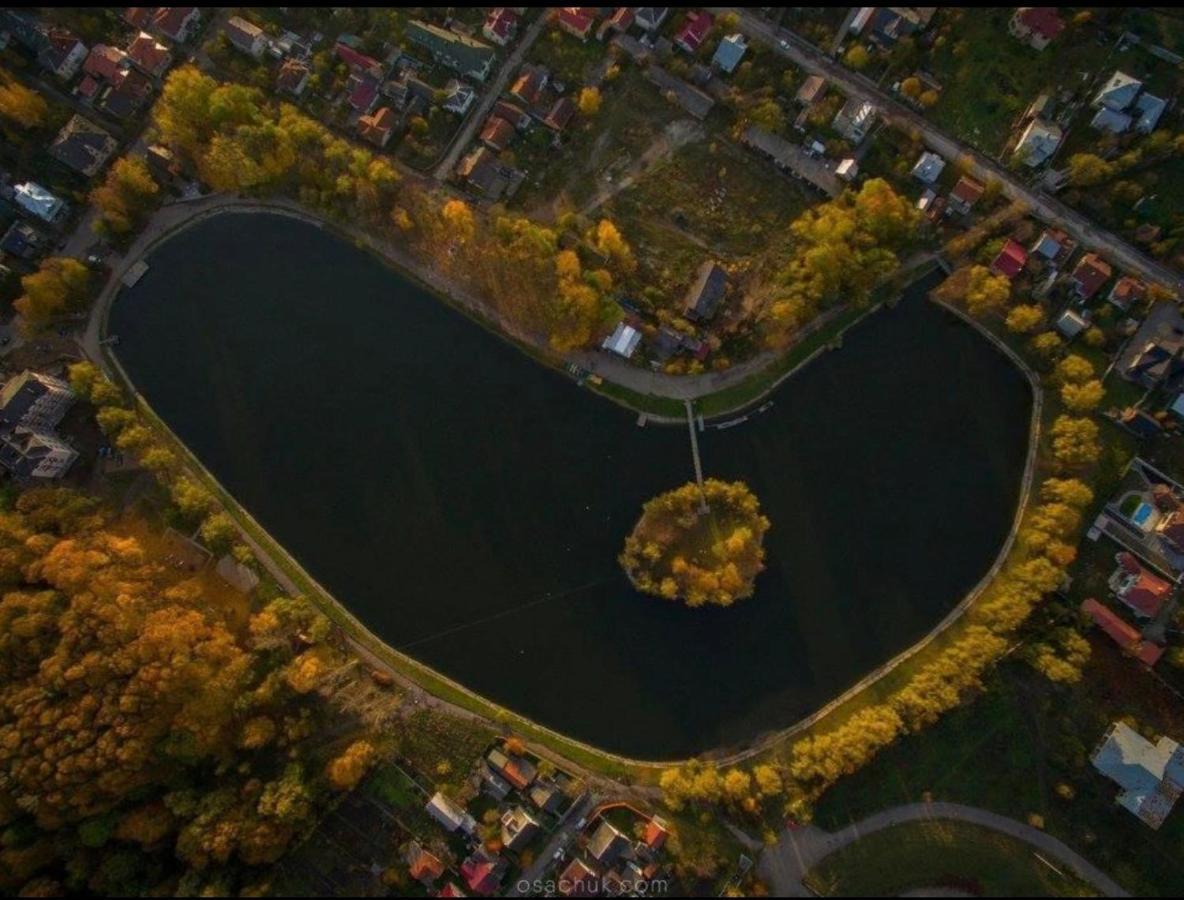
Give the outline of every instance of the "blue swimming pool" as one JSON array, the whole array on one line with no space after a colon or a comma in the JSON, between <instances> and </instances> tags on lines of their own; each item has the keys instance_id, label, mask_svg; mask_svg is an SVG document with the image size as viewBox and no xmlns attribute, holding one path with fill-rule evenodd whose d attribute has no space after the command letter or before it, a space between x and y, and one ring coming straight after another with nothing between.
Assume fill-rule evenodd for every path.
<instances>
[{"instance_id":1,"label":"blue swimming pool","mask_svg":"<svg viewBox=\"0 0 1184 900\"><path fill-rule=\"evenodd\" d=\"M1146 502L1142 502L1136 509L1131 516L1131 520L1138 526L1143 527L1152 514L1154 510L1152 505Z\"/></svg>"}]
</instances>

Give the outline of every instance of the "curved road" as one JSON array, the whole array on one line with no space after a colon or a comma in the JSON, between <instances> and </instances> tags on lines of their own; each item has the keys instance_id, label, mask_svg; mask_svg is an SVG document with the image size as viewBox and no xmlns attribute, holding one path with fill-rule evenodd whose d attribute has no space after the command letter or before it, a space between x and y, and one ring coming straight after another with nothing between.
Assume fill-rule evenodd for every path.
<instances>
[{"instance_id":1,"label":"curved road","mask_svg":"<svg viewBox=\"0 0 1184 900\"><path fill-rule=\"evenodd\" d=\"M874 814L837 832L827 832L814 826L784 831L776 844L765 851L758 862L758 871L774 896L815 896L802 882L807 872L828 856L867 835L900 824L922 821L953 820L985 827L1025 842L1093 886L1104 896L1125 897L1130 895L1109 876L1062 842L1046 833L1016 820L979 808L950 803L934 802L903 805Z\"/></svg>"},{"instance_id":2,"label":"curved road","mask_svg":"<svg viewBox=\"0 0 1184 900\"><path fill-rule=\"evenodd\" d=\"M929 148L949 161L965 159L970 162L970 173L981 180L993 179L999 182L1006 197L1025 203L1033 215L1068 232L1076 239L1109 257L1112 261L1150 281L1158 282L1178 293L1184 293L1184 277L1099 226L1084 215L1044 192L1031 189L1016 175L990 158L947 134L917 112L896 99L864 75L851 71L816 47L789 30L777 27L753 12L740 8L713 8L712 13L734 13L739 17L740 29L750 37L768 45L778 53L810 73L823 75L837 85L849 96L870 102L878 108L882 118L894 125L920 134Z\"/></svg>"}]
</instances>

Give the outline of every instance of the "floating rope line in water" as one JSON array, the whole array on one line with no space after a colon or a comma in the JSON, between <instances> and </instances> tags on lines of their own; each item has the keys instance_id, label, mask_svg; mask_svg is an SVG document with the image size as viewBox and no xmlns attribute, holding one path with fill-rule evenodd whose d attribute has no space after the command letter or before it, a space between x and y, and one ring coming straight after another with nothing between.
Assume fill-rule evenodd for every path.
<instances>
[{"instance_id":1,"label":"floating rope line in water","mask_svg":"<svg viewBox=\"0 0 1184 900\"><path fill-rule=\"evenodd\" d=\"M476 627L548 602L565 599L589 589L614 581L616 578L604 578L575 587L557 594L548 594L499 612L453 626L435 633L398 645L395 649L402 651L451 635L469 628Z\"/></svg>"}]
</instances>

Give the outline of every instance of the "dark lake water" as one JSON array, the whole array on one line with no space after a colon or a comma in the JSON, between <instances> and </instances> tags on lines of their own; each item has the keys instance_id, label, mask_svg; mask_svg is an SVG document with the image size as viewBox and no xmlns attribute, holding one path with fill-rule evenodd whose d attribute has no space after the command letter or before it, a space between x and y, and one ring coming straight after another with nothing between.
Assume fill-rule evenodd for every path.
<instances>
[{"instance_id":1,"label":"dark lake water","mask_svg":"<svg viewBox=\"0 0 1184 900\"><path fill-rule=\"evenodd\" d=\"M615 559L645 500L694 477L686 427L654 427L536 363L351 245L307 224L276 216L227 214L197 225L156 249L144 279L120 296L110 317L120 359L148 400L213 473L304 566L383 639L505 705L565 733L622 753L660 759L746 743L764 732L793 724L926 633L989 568L1009 529L1021 483L1031 398L1023 375L975 331L913 291L895 309L879 311L847 335L843 350L824 356L778 389L773 408L744 425L700 436L706 474L749 481L773 524L767 538L768 566L753 597L728 610L691 610L633 592Z\"/></svg>"}]
</instances>

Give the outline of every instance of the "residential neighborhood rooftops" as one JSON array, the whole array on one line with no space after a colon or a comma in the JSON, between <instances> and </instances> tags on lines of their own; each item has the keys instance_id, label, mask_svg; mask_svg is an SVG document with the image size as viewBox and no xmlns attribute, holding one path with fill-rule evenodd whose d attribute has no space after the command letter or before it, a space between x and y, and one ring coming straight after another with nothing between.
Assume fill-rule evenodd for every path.
<instances>
[{"instance_id":1,"label":"residential neighborhood rooftops","mask_svg":"<svg viewBox=\"0 0 1184 900\"><path fill-rule=\"evenodd\" d=\"M1117 69L1093 98L1093 106L1101 106L1114 111L1123 111L1133 104L1142 88L1143 82Z\"/></svg>"},{"instance_id":2,"label":"residential neighborhood rooftops","mask_svg":"<svg viewBox=\"0 0 1184 900\"><path fill-rule=\"evenodd\" d=\"M405 35L410 42L428 51L436 61L463 75L481 80L487 77L496 55L493 48L475 38L419 20L413 20L407 24Z\"/></svg>"},{"instance_id":3,"label":"residential neighborhood rooftops","mask_svg":"<svg viewBox=\"0 0 1184 900\"><path fill-rule=\"evenodd\" d=\"M992 272L1003 275L1010 279L1014 279L1024 268L1027 262L1027 250L1017 241L1008 237L990 267Z\"/></svg>"},{"instance_id":4,"label":"residential neighborhood rooftops","mask_svg":"<svg viewBox=\"0 0 1184 900\"><path fill-rule=\"evenodd\" d=\"M1078 295L1084 300L1092 298L1097 292L1112 276L1112 267L1098 255L1091 252L1084 255L1072 272L1071 280Z\"/></svg>"}]
</instances>

